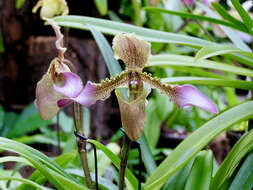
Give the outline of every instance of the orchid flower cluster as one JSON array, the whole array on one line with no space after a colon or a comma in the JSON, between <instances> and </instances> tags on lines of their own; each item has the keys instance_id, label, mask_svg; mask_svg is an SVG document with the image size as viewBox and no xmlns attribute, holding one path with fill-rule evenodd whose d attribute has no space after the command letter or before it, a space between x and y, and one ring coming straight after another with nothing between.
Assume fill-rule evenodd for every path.
<instances>
[{"instance_id":1,"label":"orchid flower cluster","mask_svg":"<svg viewBox=\"0 0 253 190\"><path fill-rule=\"evenodd\" d=\"M47 72L37 84L36 93L36 104L40 114L43 119L49 120L58 112L60 108L64 107L72 102L76 102L84 106L88 107L99 100L104 100L109 97L111 92L120 86L127 85L129 92L129 98L127 102L124 98L119 90L116 90L116 94L119 104L121 114L122 124L127 134L132 141L136 141L141 135L145 126L145 108L146 100L149 90L146 86L159 89L161 93L165 94L182 109L183 106L197 106L210 112L217 113L218 111L216 106L213 102L200 92L192 85L174 86L167 84L163 84L159 78L154 78L149 74L142 71L145 65L146 65L151 54L151 44L139 38L134 34L117 34L113 40L113 47L115 58L123 61L126 66L126 69L116 76L109 79L108 78L98 83L89 82L84 86L79 76L73 72L68 61L64 57L65 48L63 48L63 36L60 31L60 27L55 24L52 20L47 19L48 23L54 28L57 37L56 46L59 51L58 57L52 60L52 61Z\"/></svg>"}]
</instances>

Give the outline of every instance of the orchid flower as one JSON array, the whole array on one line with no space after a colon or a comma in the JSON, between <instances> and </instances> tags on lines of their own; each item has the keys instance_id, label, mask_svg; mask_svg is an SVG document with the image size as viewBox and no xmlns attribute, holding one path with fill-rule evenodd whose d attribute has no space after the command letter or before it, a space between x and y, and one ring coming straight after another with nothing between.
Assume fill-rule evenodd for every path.
<instances>
[{"instance_id":1,"label":"orchid flower","mask_svg":"<svg viewBox=\"0 0 253 190\"><path fill-rule=\"evenodd\" d=\"M118 75L112 78L101 81L101 83L93 83L88 81L84 88L81 80L76 74L72 73L65 63L63 58L57 58L52 61L48 71L38 83L36 91L37 105L40 113L43 119L49 119L55 115L60 108L74 101L79 103L87 107L93 104L98 100L104 100L110 96L111 91L123 85L128 85L129 91L129 101L124 100L119 90L115 90L119 103L123 127L131 140L136 141L142 134L145 124L145 104L148 93L148 89L145 88L145 84L158 89L164 94L168 95L171 101L175 102L180 109L184 106L196 106L211 112L217 113L217 108L215 104L195 88L191 85L176 86L172 86L168 84L162 84L160 78L154 78L149 74L142 71L151 54L151 44L139 38L133 34L117 34L113 40L113 48L116 59L120 59L126 64L126 69ZM54 28L59 37L59 29ZM62 38L58 38L58 43L60 43Z\"/></svg>"},{"instance_id":2,"label":"orchid flower","mask_svg":"<svg viewBox=\"0 0 253 190\"><path fill-rule=\"evenodd\" d=\"M76 74L71 71L71 68L68 60L64 59L64 54L66 50L63 46L63 36L60 31L60 27L56 25L53 20L44 18L53 28L56 34L57 39L56 43L56 47L59 51L58 56L51 61L49 68L46 74L44 74L41 80L37 83L36 92L36 97L35 104L37 107L42 118L46 120L50 120L56 115L60 108L58 105L58 101L67 97L76 97L80 93L79 89L83 86L81 79ZM61 92L61 90L57 91L55 89L64 85L65 92Z\"/></svg>"}]
</instances>

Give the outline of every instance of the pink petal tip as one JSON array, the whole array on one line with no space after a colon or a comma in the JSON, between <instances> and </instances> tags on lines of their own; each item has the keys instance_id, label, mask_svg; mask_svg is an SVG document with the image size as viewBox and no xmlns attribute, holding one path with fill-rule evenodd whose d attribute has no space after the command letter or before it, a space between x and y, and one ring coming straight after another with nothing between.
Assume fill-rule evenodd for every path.
<instances>
[{"instance_id":1,"label":"pink petal tip","mask_svg":"<svg viewBox=\"0 0 253 190\"><path fill-rule=\"evenodd\" d=\"M176 96L174 100L180 109L181 108L184 106L196 106L210 112L214 113L218 113L218 110L216 105L208 98L198 90L198 89L191 85L185 85L181 86L176 86L175 88L176 92Z\"/></svg>"},{"instance_id":2,"label":"pink petal tip","mask_svg":"<svg viewBox=\"0 0 253 190\"><path fill-rule=\"evenodd\" d=\"M95 92L96 90L96 86L89 81L88 81L86 85L82 91L78 96L79 97L73 98L72 99L72 100L81 104L84 106L88 107L96 102Z\"/></svg>"}]
</instances>

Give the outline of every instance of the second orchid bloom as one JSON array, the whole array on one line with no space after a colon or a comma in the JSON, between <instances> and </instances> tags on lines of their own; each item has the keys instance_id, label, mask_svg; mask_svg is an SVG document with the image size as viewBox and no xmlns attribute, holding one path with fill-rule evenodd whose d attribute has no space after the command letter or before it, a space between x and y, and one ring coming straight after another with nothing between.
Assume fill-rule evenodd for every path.
<instances>
[{"instance_id":1,"label":"second orchid bloom","mask_svg":"<svg viewBox=\"0 0 253 190\"><path fill-rule=\"evenodd\" d=\"M115 58L123 61L126 66L125 70L114 78L106 79L98 83L93 83L88 81L84 88L80 78L70 70L68 65L65 63L63 58L55 58L52 62L48 71L38 83L36 90L36 100L39 111L43 119L51 119L58 111L62 107L74 101L88 107L93 104L98 100L104 100L110 96L111 91L121 86L128 85L129 95L128 101L124 99L119 90L116 90L116 94L118 99L121 114L122 124L127 134L132 141L136 141L141 136L145 126L146 117L145 114L145 103L149 90L146 86L159 89L161 93L165 94L181 108L184 106L197 106L210 112L217 113L218 111L216 106L213 102L200 92L192 85L174 86L167 84L162 84L159 78L154 78L149 74L142 71L151 54L151 44L139 38L133 34L117 34L113 40L113 47ZM59 34L59 29L55 32ZM50 24L55 28L52 22Z\"/></svg>"}]
</instances>

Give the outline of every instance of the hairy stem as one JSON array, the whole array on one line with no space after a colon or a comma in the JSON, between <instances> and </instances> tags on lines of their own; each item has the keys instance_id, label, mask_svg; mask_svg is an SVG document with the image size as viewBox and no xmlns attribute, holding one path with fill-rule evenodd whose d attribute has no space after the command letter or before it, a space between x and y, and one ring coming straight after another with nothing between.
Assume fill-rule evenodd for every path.
<instances>
[{"instance_id":1,"label":"hairy stem","mask_svg":"<svg viewBox=\"0 0 253 190\"><path fill-rule=\"evenodd\" d=\"M81 161L83 170L85 177L86 183L89 189L93 190L94 188L92 184L92 182L88 165L87 154L86 145L86 141L85 141L81 139L77 138L78 151L80 156ZM82 108L80 104L74 102L74 120L75 128L77 132L78 133L83 136L84 136L83 127L83 119Z\"/></svg>"},{"instance_id":2,"label":"hairy stem","mask_svg":"<svg viewBox=\"0 0 253 190\"><path fill-rule=\"evenodd\" d=\"M124 188L124 182L126 166L127 166L128 155L130 148L131 141L127 136L125 133L123 141L123 146L121 152L121 160L120 164L119 179L119 190L123 190Z\"/></svg>"}]
</instances>

